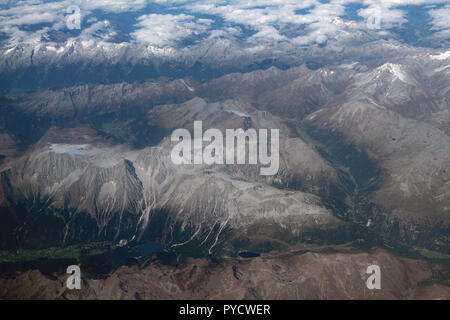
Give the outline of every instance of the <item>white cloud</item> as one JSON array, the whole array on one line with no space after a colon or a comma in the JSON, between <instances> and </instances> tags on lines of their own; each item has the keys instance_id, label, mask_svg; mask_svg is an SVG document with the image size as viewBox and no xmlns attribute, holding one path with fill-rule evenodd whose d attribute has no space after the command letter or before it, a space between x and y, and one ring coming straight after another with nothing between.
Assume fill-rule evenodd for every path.
<instances>
[{"instance_id":1,"label":"white cloud","mask_svg":"<svg viewBox=\"0 0 450 320\"><path fill-rule=\"evenodd\" d=\"M444 3L448 1L446 0L364 0L363 3L369 5L375 5L380 6L391 7L409 5L424 5L429 4Z\"/></svg>"},{"instance_id":2,"label":"white cloud","mask_svg":"<svg viewBox=\"0 0 450 320\"><path fill-rule=\"evenodd\" d=\"M116 12L135 11L144 8L148 3L153 1L145 0L65 0L61 1L45 2L41 0L26 0L16 2L8 1L4 1L6 6L10 6L6 9L0 10L0 32L9 35L9 46L21 43L38 42L45 33L51 30L60 30L66 27L66 11L69 6L76 5L80 7L82 17L89 15L92 11L97 9L108 12ZM28 25L34 25L46 22L52 26L46 27L39 30L25 31L21 26ZM94 28L100 27L98 25L88 28L81 33L81 37L85 39L94 32Z\"/></svg>"},{"instance_id":3,"label":"white cloud","mask_svg":"<svg viewBox=\"0 0 450 320\"><path fill-rule=\"evenodd\" d=\"M44 13L39 13L27 14L20 16L15 17L7 20L4 24L13 25L37 24L42 23L51 23L58 19L58 17L54 14L46 12L42 12Z\"/></svg>"},{"instance_id":4,"label":"white cloud","mask_svg":"<svg viewBox=\"0 0 450 320\"><path fill-rule=\"evenodd\" d=\"M119 12L136 11L141 9L145 7L148 3L153 1L143 0L97 0L93 1L89 0L77 0L73 1L68 1L72 4L76 4L83 10L92 10L99 9L104 11L113 12Z\"/></svg>"},{"instance_id":5,"label":"white cloud","mask_svg":"<svg viewBox=\"0 0 450 320\"><path fill-rule=\"evenodd\" d=\"M206 20L196 21L193 16L182 14L178 15L166 14L148 14L138 18L137 30L132 33L133 38L138 42L160 46L172 45L177 41L188 37L192 35L197 35L205 32L208 28L210 21Z\"/></svg>"},{"instance_id":6,"label":"white cloud","mask_svg":"<svg viewBox=\"0 0 450 320\"><path fill-rule=\"evenodd\" d=\"M402 10L390 8L383 5L375 4L364 9L360 9L357 14L362 17L367 21L368 19L372 17L380 20L380 29L388 29L394 26L403 24L408 21L405 17L406 13Z\"/></svg>"},{"instance_id":7,"label":"white cloud","mask_svg":"<svg viewBox=\"0 0 450 320\"><path fill-rule=\"evenodd\" d=\"M450 5L446 5L445 7L438 9L434 9L429 11L429 12L430 17L431 15L433 28L437 30L448 29L450 28Z\"/></svg>"},{"instance_id":8,"label":"white cloud","mask_svg":"<svg viewBox=\"0 0 450 320\"><path fill-rule=\"evenodd\" d=\"M442 39L450 39L450 5L447 5L439 9L435 9L428 11L431 18L432 29L439 31L433 35L433 38Z\"/></svg>"},{"instance_id":9,"label":"white cloud","mask_svg":"<svg viewBox=\"0 0 450 320\"><path fill-rule=\"evenodd\" d=\"M392 27L406 22L406 12L398 6L407 5L425 5L449 2L444 0L332 0L328 3L322 3L318 0L255 0L251 1L241 0L67 0L48 2L42 0L4 1L10 8L0 10L0 31L10 36L9 45L27 42L38 43L45 34L53 30L63 30L66 26L66 8L71 5L78 5L81 9L82 16L87 18L79 36L83 41L90 40L98 41L97 45L104 45L100 41L107 41L115 35L114 27L92 19L93 9L116 13L142 10L151 2L184 10L184 14L147 14L139 17L131 36L137 44L143 43L158 46L173 46L178 41L203 33L207 38L239 35L243 37L244 26L254 31L246 40L249 46L260 47L269 46L275 42L288 42L295 45L303 45L320 44L344 34L351 34L353 28L367 29L366 24L358 22L351 25L341 18L345 14L346 6L356 3L361 3L368 7L359 10L358 14L365 19L379 13L381 19L381 29L378 34ZM433 27L442 38L450 33L449 5L438 9L429 10ZM214 16L222 18L225 24L218 30L213 30ZM31 31L23 25L35 25L48 22L49 26ZM199 14L206 14L212 17L195 18Z\"/></svg>"},{"instance_id":10,"label":"white cloud","mask_svg":"<svg viewBox=\"0 0 450 320\"><path fill-rule=\"evenodd\" d=\"M308 30L315 35L311 36L305 35L303 40L297 38L295 43L313 43L317 41L322 42L332 33L336 32L336 26L332 24L332 19L344 13L345 7L340 4L323 4L315 0L300 1L288 0L275 0L269 1L265 0L247 1L242 1L232 0L227 2L219 1L202 1L191 3L186 6L190 11L221 16L228 23L243 25L257 31L248 41L259 41L262 39L276 41L290 40L286 36L281 34L281 30L286 26L291 25L309 25ZM311 8L310 12L306 14L296 14L298 10Z\"/></svg>"}]
</instances>

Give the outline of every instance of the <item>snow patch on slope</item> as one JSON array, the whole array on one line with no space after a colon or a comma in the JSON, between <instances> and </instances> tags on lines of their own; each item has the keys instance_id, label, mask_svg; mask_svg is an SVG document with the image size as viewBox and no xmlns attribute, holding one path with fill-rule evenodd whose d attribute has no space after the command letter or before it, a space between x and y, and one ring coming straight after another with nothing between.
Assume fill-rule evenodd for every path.
<instances>
[{"instance_id":1,"label":"snow patch on slope","mask_svg":"<svg viewBox=\"0 0 450 320\"><path fill-rule=\"evenodd\" d=\"M444 60L450 58L450 49L449 51L443 52L439 54L434 55L430 55L431 60L432 59L439 60Z\"/></svg>"},{"instance_id":2,"label":"snow patch on slope","mask_svg":"<svg viewBox=\"0 0 450 320\"><path fill-rule=\"evenodd\" d=\"M378 68L378 70L380 73L384 71L390 72L394 77L405 83L412 85L414 85L414 81L408 74L403 71L400 65L391 63L387 63Z\"/></svg>"}]
</instances>

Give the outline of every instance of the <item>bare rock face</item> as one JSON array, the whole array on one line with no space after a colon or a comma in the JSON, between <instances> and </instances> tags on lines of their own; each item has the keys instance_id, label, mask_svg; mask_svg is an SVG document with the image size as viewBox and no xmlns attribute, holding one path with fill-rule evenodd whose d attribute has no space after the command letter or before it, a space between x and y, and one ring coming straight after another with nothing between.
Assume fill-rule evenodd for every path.
<instances>
[{"instance_id":1,"label":"bare rock face","mask_svg":"<svg viewBox=\"0 0 450 320\"><path fill-rule=\"evenodd\" d=\"M220 264L214 264L205 259L190 259L183 265L173 267L154 262L142 266L122 267L106 279L102 280L94 279L84 276L81 290L70 291L65 288L65 275L52 280L38 271L29 271L14 278L0 278L0 297L7 299L186 299L367 299L450 299L450 287L439 281L439 274L444 270L442 265L395 256L383 250L378 249L369 253L309 253L276 257L267 256L251 259L229 259ZM367 267L374 264L380 266L381 274L381 290L369 290L366 285L368 274L366 274ZM37 282L40 286L31 286Z\"/></svg>"},{"instance_id":2,"label":"bare rock face","mask_svg":"<svg viewBox=\"0 0 450 320\"><path fill-rule=\"evenodd\" d=\"M3 161L3 159L16 156L18 152L18 144L16 139L13 135L6 132L2 133L0 133L0 161Z\"/></svg>"},{"instance_id":3,"label":"bare rock face","mask_svg":"<svg viewBox=\"0 0 450 320\"><path fill-rule=\"evenodd\" d=\"M353 143L359 150L365 150L381 170L379 175L369 176L365 186L370 186L371 181L377 179L377 189L364 197L369 201L378 206L364 218L370 218L374 223L372 227L398 234L400 238L413 243L424 237L425 233L429 235L434 234L434 243L428 243L432 246L447 248L449 198L446 196L450 181L448 169L450 163L446 155L450 153L448 136L440 130L420 121L406 118L377 104L368 97L347 102L334 108L324 109L310 115L306 120L313 125L315 134L321 132L329 137L338 134L342 134L342 140ZM397 223L397 230L390 230L385 219ZM363 214L362 210L357 214Z\"/></svg>"},{"instance_id":4,"label":"bare rock face","mask_svg":"<svg viewBox=\"0 0 450 320\"><path fill-rule=\"evenodd\" d=\"M416 246L448 252L449 204L449 142L447 129L448 97L448 59L415 51L415 56L369 65L352 62L313 71L304 66L283 70L272 68L243 74L233 73L201 84L187 79L126 84L84 86L4 97L6 118L2 120L10 141L15 141L23 147L15 156L3 159L0 184L3 226L2 244L6 247L19 243L37 233L37 223L30 223L31 212L42 212L49 226L54 225L51 239L68 243L81 240L104 239L142 241L154 238L174 247L199 246L206 254L218 249L237 233L246 234L265 225L270 239L281 239L287 243L310 238L308 229L332 230L343 233L334 239L356 239L365 233L397 246ZM280 129L280 165L276 175L269 177L259 175L260 165L197 165L193 166L173 165L170 159L172 130L185 128L192 132L194 121L201 121L204 129ZM14 126L14 119L22 121L25 127ZM60 128L69 118L70 128ZM138 147L133 143L139 140L145 141ZM152 138L143 140L139 133ZM413 64L419 58L421 65Z\"/></svg>"},{"instance_id":5,"label":"bare rock face","mask_svg":"<svg viewBox=\"0 0 450 320\"><path fill-rule=\"evenodd\" d=\"M277 174L273 177L261 178L258 167L226 165L223 169L234 176L249 180L270 183L277 182L281 184L285 183L288 188L290 182L299 182L309 191L319 188L327 190L330 184L339 184L337 171L310 145L296 134L295 128L288 126L283 118L274 115L267 111L258 110L250 103L244 100L228 100L220 102L208 103L200 98L196 98L182 104L158 106L147 113L147 118L150 125L159 125L170 131L180 128L185 128L193 132L193 121L202 121L203 129L215 128L220 130L225 137L226 129L236 129L241 128L245 130L251 128L256 130L261 129L278 129L280 133L280 167ZM167 145L167 141L163 141L161 145Z\"/></svg>"},{"instance_id":6,"label":"bare rock face","mask_svg":"<svg viewBox=\"0 0 450 320\"><path fill-rule=\"evenodd\" d=\"M47 143L41 141L35 150L25 155L2 173L2 206L6 210L25 202L29 205L22 210L29 211L23 217L15 215L23 226L17 225L15 239L4 238L4 242L20 241L33 233L27 229L30 224L29 219L39 217L39 210L54 210L58 222L54 224L57 242L68 243L90 239L118 240L123 239L140 241L144 239L159 240L171 247L196 246L210 254L223 245L224 239L237 231L244 232L250 227L266 222L275 226L266 230L268 238L277 238L282 229L287 231L286 239L299 239L306 230L323 229L337 230L346 226L331 214L316 195L304 192L278 189L261 179L253 179L246 166L236 165L237 171L228 172L225 166L187 165L174 165L170 157L171 143L165 139L159 146L146 148L137 151L124 146L93 145L79 140L80 144L50 143L54 136L50 134L44 139L51 139ZM319 156L309 149L313 165L320 172ZM80 227L80 217L84 217L86 225ZM287 143L303 145L298 139ZM94 137L85 139L93 142ZM325 162L321 165L327 169Z\"/></svg>"},{"instance_id":7,"label":"bare rock face","mask_svg":"<svg viewBox=\"0 0 450 320\"><path fill-rule=\"evenodd\" d=\"M284 120L294 133L313 146L335 171L334 175L338 177L338 191L330 197L322 196L322 200L341 199L331 203L334 212L361 225L369 225L371 229L389 238L394 242L427 247L448 252L449 209L448 196L449 165L448 132L449 90L448 59L441 55L420 54L407 57L395 58L373 67L352 63L306 72L299 69L288 83L279 82L270 89L266 88L264 92L253 95L247 90L238 91L242 76L234 75L235 82L228 85L234 97L240 97L262 110L269 110ZM221 83L229 83L226 76ZM287 159L296 158L291 153ZM221 92L229 92L221 86ZM211 85L210 93L215 91Z\"/></svg>"},{"instance_id":8,"label":"bare rock face","mask_svg":"<svg viewBox=\"0 0 450 320\"><path fill-rule=\"evenodd\" d=\"M64 21L70 14L59 4L28 4L22 8L9 2L1 6L0 43L0 298L65 299L417 299L449 299L448 271L450 248L450 54L441 15L449 6L387 6L383 11L395 10L391 20L378 22L378 8L346 1L280 6L281 15L264 5L233 4L228 6L185 3L169 4L140 1L124 6L84 6L79 30L65 30ZM193 153L202 151L200 162L177 164L172 160L178 142L172 134L177 129L192 137ZM65 290L63 270L68 262L82 265L86 272L81 293ZM367 266L375 264L382 268L382 290L370 291L365 284ZM221 153L212 146L224 135L224 161L204 163L204 152ZM247 12L255 21L239 23L226 10ZM159 20L171 24L152 38L147 33ZM199 121L203 131L217 129L209 138L197 137ZM155 253L141 253L140 248L154 245L163 248ZM225 138L232 129L244 129L244 136ZM431 10L428 23L416 24L423 16L419 11ZM266 175L261 173L275 162L276 171ZM240 161L228 161L229 148ZM260 163L265 149L269 163ZM267 129L269 135L249 136ZM169 256L177 261L168 263L162 257ZM315 19L323 12L329 19ZM46 6L55 11L50 18ZM24 7L27 15L18 14Z\"/></svg>"},{"instance_id":9,"label":"bare rock face","mask_svg":"<svg viewBox=\"0 0 450 320\"><path fill-rule=\"evenodd\" d=\"M190 88L183 79L172 81L148 82L140 83L123 83L108 85L84 85L58 90L45 90L29 94L9 95L4 96L3 109L12 104L15 108L28 114L32 114L41 116L48 115L55 119L64 120L109 113L118 111L122 108L129 106L144 108L148 108L154 105L171 102L180 102L194 97L191 86Z\"/></svg>"}]
</instances>

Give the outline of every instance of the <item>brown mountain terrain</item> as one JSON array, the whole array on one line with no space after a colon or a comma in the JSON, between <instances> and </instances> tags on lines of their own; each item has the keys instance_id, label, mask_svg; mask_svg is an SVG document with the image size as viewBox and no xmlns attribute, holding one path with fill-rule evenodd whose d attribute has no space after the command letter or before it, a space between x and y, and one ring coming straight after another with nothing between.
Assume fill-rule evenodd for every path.
<instances>
[{"instance_id":1,"label":"brown mountain terrain","mask_svg":"<svg viewBox=\"0 0 450 320\"><path fill-rule=\"evenodd\" d=\"M105 279L101 280L83 276L82 286L81 290L67 290L65 283L68 275L61 275L51 278L36 270L29 271L13 278L0 278L0 297L10 299L173 299L353 299L450 299L450 288L441 280L446 270L442 265L408 258L398 257L384 250L378 249L368 253L313 253L276 255L250 259L229 259L219 264L203 259L190 259L178 266L167 266L158 261L148 262L142 266L122 267ZM366 272L368 265L378 264L381 269L381 289L369 290L365 285L369 276Z\"/></svg>"}]
</instances>

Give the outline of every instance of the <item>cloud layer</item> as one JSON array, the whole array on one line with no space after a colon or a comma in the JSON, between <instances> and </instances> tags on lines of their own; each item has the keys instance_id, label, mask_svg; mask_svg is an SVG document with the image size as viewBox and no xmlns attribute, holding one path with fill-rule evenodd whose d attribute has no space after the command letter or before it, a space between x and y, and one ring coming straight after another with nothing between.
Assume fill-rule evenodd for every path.
<instances>
[{"instance_id":1,"label":"cloud layer","mask_svg":"<svg viewBox=\"0 0 450 320\"><path fill-rule=\"evenodd\" d=\"M129 41L136 44L164 47L175 47L186 39L195 42L197 36L202 35L201 39L226 36L243 35L248 46L282 42L297 46L320 45L339 37L348 37L354 32L377 32L381 35L389 35L391 27L400 26L409 20L404 5L428 5L428 12L432 31L439 37L448 38L450 31L449 15L450 7L445 0L362 0L332 0L328 1L310 0L256 0L252 1L234 0L199 0L195 1L175 0L100 0L96 1L78 0L47 1L31 0L0 2L0 31L6 39L6 46L12 46L24 43L38 43L52 38L48 35L54 32L67 33L66 39L79 37L83 40L95 40L100 45L105 42L114 41L118 31L114 21L97 19L96 12L110 13L119 20L121 14L130 13L134 15L128 31ZM67 15L65 10L72 5L80 6L83 23L81 32L68 32L66 24ZM375 28L371 28L370 21L375 22ZM349 15L354 10L354 16Z\"/></svg>"}]
</instances>

